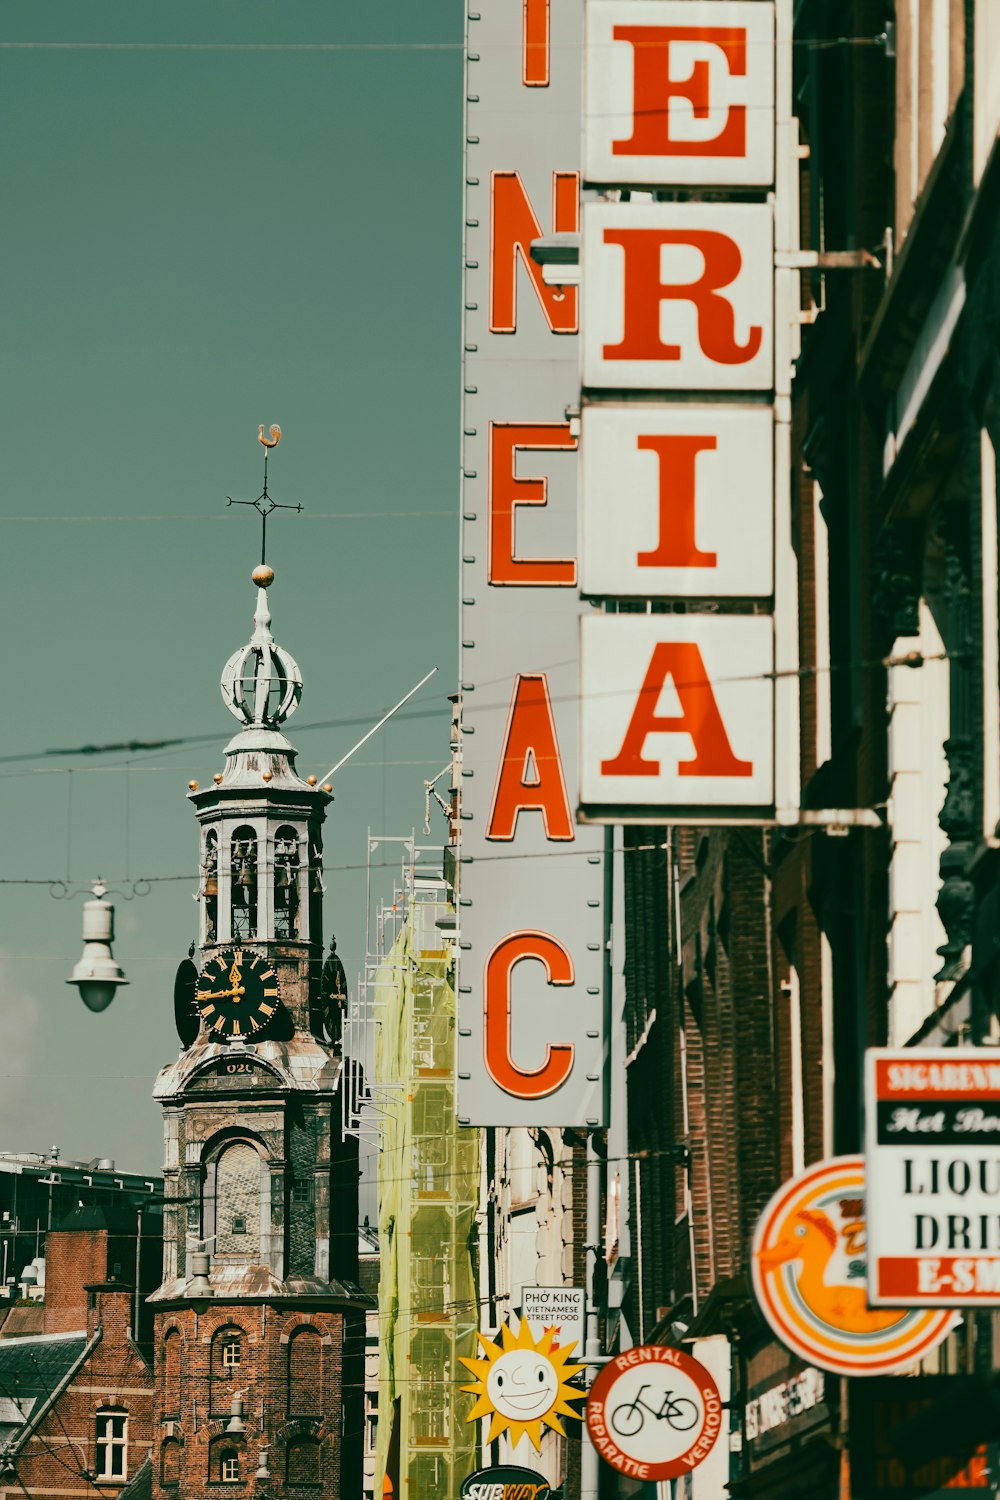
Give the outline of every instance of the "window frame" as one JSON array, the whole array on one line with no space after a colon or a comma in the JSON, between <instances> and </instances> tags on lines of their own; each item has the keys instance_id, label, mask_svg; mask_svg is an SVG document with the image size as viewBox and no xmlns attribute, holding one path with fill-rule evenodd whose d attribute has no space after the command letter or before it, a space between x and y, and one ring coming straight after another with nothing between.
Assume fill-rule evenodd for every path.
<instances>
[{"instance_id":1,"label":"window frame","mask_svg":"<svg viewBox=\"0 0 1000 1500\"><path fill-rule=\"evenodd\" d=\"M115 1407L102 1407L97 1409L94 1416L95 1450L95 1480L99 1482L126 1482L128 1471L129 1414L127 1408ZM114 1470L114 1461L119 1456L122 1465L120 1473ZM117 1421L122 1424L121 1436L117 1436L114 1425Z\"/></svg>"}]
</instances>

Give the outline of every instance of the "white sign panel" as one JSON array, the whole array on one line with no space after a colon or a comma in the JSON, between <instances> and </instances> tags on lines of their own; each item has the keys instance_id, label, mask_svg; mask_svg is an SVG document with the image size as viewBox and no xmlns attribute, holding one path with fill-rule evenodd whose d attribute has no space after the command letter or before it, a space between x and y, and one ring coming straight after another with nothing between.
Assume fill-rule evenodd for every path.
<instances>
[{"instance_id":1,"label":"white sign panel","mask_svg":"<svg viewBox=\"0 0 1000 1500\"><path fill-rule=\"evenodd\" d=\"M585 178L596 184L694 184L751 187L771 184L774 166L774 6L753 0L590 0L587 9L585 68Z\"/></svg>"},{"instance_id":2,"label":"white sign panel","mask_svg":"<svg viewBox=\"0 0 1000 1500\"><path fill-rule=\"evenodd\" d=\"M578 400L578 291L547 285L529 252L533 238L578 230L582 0L551 7L543 0L493 0L469 6L464 216L461 615L462 770L460 812L458 1118L471 1126L595 1126L604 1122L603 1051L604 912L603 834L576 826L571 799L578 773L576 704L579 600L577 589L577 438L565 414Z\"/></svg>"},{"instance_id":3,"label":"white sign panel","mask_svg":"<svg viewBox=\"0 0 1000 1500\"><path fill-rule=\"evenodd\" d=\"M770 390L773 385L773 216L770 204L623 203L596 202L584 205L582 248L583 386L590 388L670 390Z\"/></svg>"},{"instance_id":4,"label":"white sign panel","mask_svg":"<svg viewBox=\"0 0 1000 1500\"><path fill-rule=\"evenodd\" d=\"M600 809L612 806L666 809L767 808L773 798L773 620L767 616L613 614L588 616L581 623L581 801L584 813L600 817Z\"/></svg>"},{"instance_id":5,"label":"white sign panel","mask_svg":"<svg viewBox=\"0 0 1000 1500\"><path fill-rule=\"evenodd\" d=\"M771 408L675 404L588 405L583 409L581 436L581 590L588 595L615 597L664 595L678 597L769 596L773 586L773 476L774 420Z\"/></svg>"},{"instance_id":6,"label":"white sign panel","mask_svg":"<svg viewBox=\"0 0 1000 1500\"><path fill-rule=\"evenodd\" d=\"M585 1289L581 1287L557 1286L526 1286L522 1287L521 1317L530 1323L536 1338L543 1332L553 1328L557 1330L556 1343L560 1349L575 1343L574 1357L578 1358L584 1353L585 1339Z\"/></svg>"},{"instance_id":7,"label":"white sign panel","mask_svg":"<svg viewBox=\"0 0 1000 1500\"><path fill-rule=\"evenodd\" d=\"M945 1307L976 1306L1000 1308L1000 1053L996 1048L870 1049L866 1056L866 1148L869 1303L880 1306Z\"/></svg>"}]
</instances>

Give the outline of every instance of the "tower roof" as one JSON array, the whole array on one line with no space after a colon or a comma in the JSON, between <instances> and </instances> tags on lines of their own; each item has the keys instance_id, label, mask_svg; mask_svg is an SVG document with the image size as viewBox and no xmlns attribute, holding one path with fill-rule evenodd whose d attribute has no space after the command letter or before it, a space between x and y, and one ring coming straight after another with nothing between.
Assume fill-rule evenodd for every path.
<instances>
[{"instance_id":1,"label":"tower roof","mask_svg":"<svg viewBox=\"0 0 1000 1500\"><path fill-rule=\"evenodd\" d=\"M225 748L226 765L221 784L226 788L251 787L259 791L263 772L272 789L307 790L307 786L295 769L296 751L280 728L296 709L302 695L302 676L292 655L276 643L270 629L271 618L266 594L274 578L273 569L263 564L254 569L252 580L258 590L251 640L232 654L223 669L220 686L224 703L242 727Z\"/></svg>"},{"instance_id":2,"label":"tower roof","mask_svg":"<svg viewBox=\"0 0 1000 1500\"><path fill-rule=\"evenodd\" d=\"M273 569L261 564L252 575L258 594L254 618L254 630L249 642L234 653L227 662L221 677L221 692L227 708L243 725L258 728L276 728L288 719L298 706L302 690L302 679L296 662L288 652L276 644L270 630L271 617L267 603L267 591L274 579Z\"/></svg>"}]
</instances>

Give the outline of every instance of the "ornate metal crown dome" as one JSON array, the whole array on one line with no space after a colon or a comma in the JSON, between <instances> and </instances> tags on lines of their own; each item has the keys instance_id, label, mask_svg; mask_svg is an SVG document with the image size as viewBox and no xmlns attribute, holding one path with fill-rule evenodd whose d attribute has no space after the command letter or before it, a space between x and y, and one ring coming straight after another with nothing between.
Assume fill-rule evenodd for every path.
<instances>
[{"instance_id":1,"label":"ornate metal crown dome","mask_svg":"<svg viewBox=\"0 0 1000 1500\"><path fill-rule=\"evenodd\" d=\"M258 589L253 635L248 643L233 653L224 667L220 687L226 707L242 724L253 728L276 729L293 714L301 698L302 677L294 658L285 650L276 644L269 628L271 617L267 604L266 592L274 577L271 567L260 565L251 576Z\"/></svg>"}]
</instances>

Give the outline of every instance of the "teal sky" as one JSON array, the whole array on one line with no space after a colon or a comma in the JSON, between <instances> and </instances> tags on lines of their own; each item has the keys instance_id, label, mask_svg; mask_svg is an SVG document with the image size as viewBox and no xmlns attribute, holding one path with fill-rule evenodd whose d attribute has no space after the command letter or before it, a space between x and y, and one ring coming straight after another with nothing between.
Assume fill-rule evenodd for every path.
<instances>
[{"instance_id":1,"label":"teal sky","mask_svg":"<svg viewBox=\"0 0 1000 1500\"><path fill-rule=\"evenodd\" d=\"M126 0L5 0L0 21L2 483L0 509L6 669L1 755L0 772L0 1150L46 1150L55 1142L66 1157L114 1156L125 1169L158 1169L162 1124L150 1093L157 1069L178 1052L172 1017L172 974L195 934L196 839L186 782L210 780L233 726L217 690L222 663L250 634L260 524L250 512L225 509L226 494L253 499L261 485L257 424L279 422L285 434L271 465L271 495L307 508L271 521L272 631L303 669L304 701L289 728L303 770L322 774L432 665L441 669L409 715L375 738L339 776L327 827L327 863L351 867L328 877L327 911L352 981L363 955L366 830L403 834L423 821L423 779L445 765L456 655L462 65L461 0L384 0L378 7L331 0L176 0L156 7ZM100 872L112 886L153 877L148 897L116 900L117 956L132 981L103 1016L90 1015L63 981L80 953L81 899L52 901L44 881L86 882ZM46 749L190 735L212 738L168 753L47 758ZM300 43L380 44L351 50L289 50Z\"/></svg>"}]
</instances>

